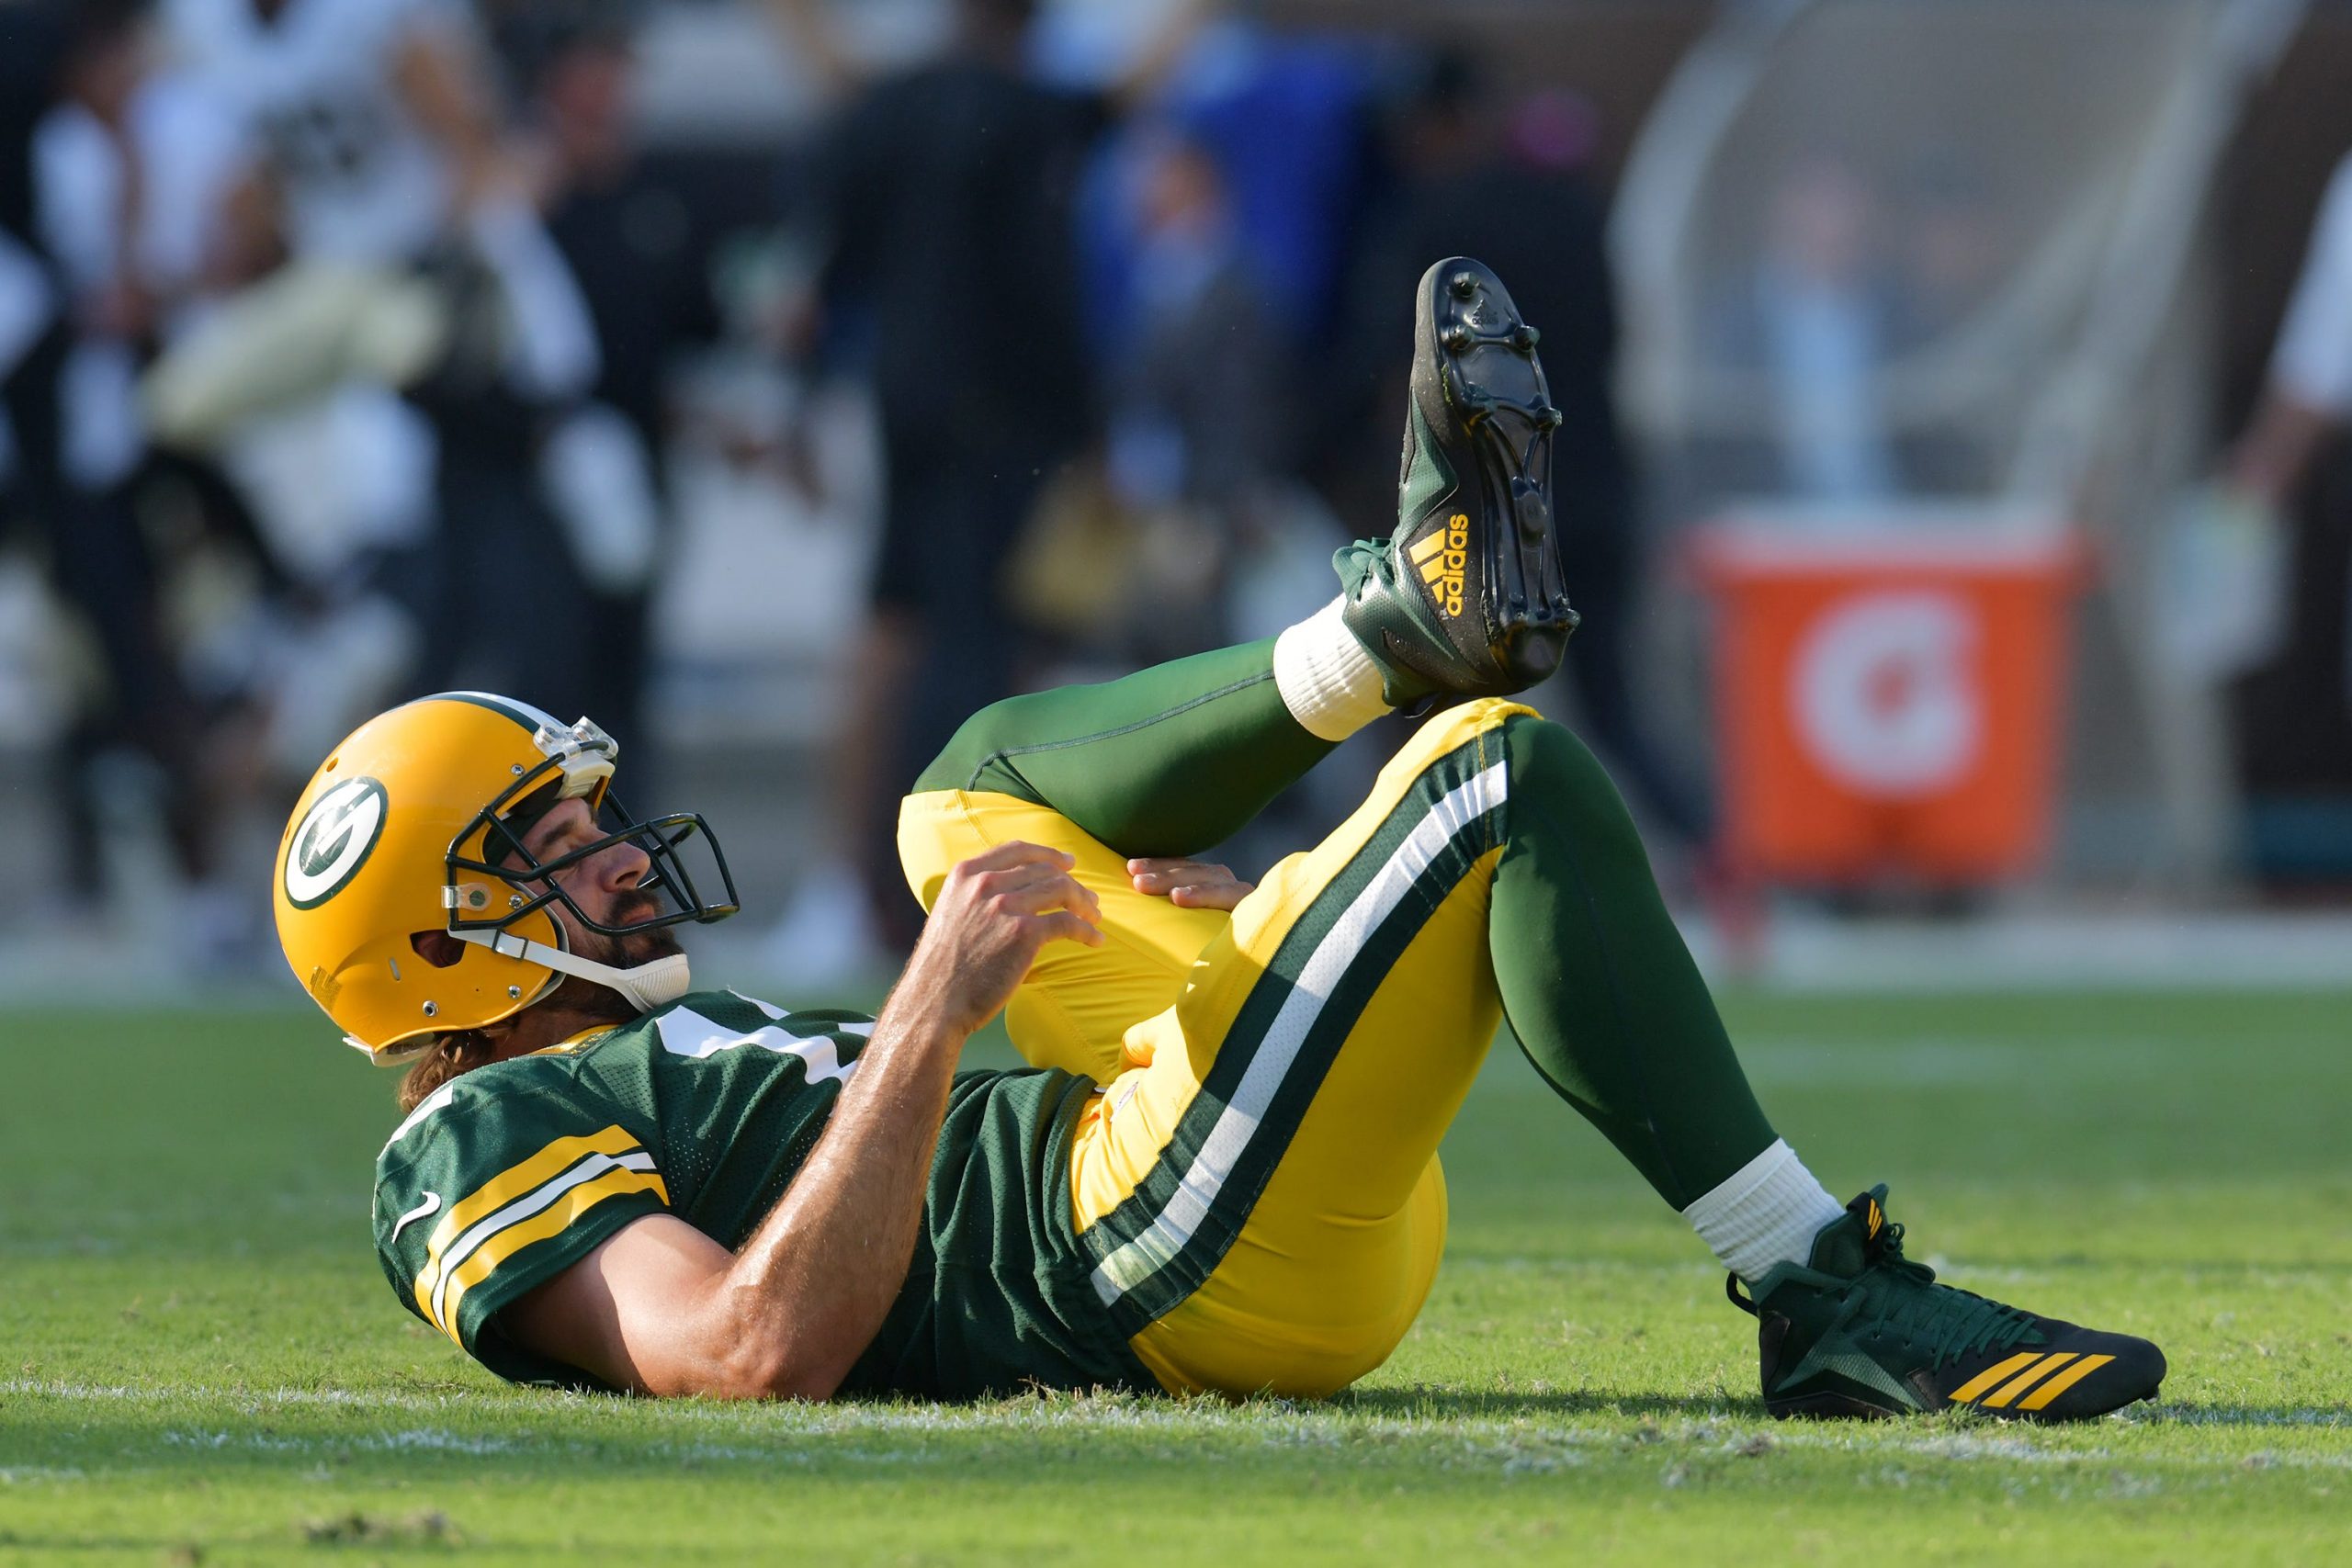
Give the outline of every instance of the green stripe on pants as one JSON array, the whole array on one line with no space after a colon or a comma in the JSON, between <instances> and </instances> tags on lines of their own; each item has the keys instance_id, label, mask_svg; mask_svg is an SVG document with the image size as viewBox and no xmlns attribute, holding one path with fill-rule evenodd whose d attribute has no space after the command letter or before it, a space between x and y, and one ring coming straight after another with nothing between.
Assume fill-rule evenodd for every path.
<instances>
[{"instance_id":1,"label":"green stripe on pants","mask_svg":"<svg viewBox=\"0 0 2352 1568\"><path fill-rule=\"evenodd\" d=\"M1484 855L1501 843L1507 770L1494 748L1473 741L1430 765L1345 868L1317 894L1284 935L1217 1048L1216 1061L1152 1171L1123 1204L1085 1233L1080 1241L1096 1258L1095 1290L1123 1328L1134 1333L1197 1290L1237 1240L1330 1067L1378 988L1432 913Z\"/></svg>"}]
</instances>

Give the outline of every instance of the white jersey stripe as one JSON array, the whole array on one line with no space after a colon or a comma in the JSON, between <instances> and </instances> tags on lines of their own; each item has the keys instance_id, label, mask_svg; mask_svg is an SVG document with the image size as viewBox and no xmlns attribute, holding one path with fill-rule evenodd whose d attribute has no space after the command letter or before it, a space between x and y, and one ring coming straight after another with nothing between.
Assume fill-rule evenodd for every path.
<instances>
[{"instance_id":1,"label":"white jersey stripe","mask_svg":"<svg viewBox=\"0 0 2352 1568\"><path fill-rule=\"evenodd\" d=\"M1094 1269L1091 1281L1103 1304L1112 1305L1177 1256L1203 1221L1250 1142L1333 989L1354 956L1448 844L1503 801L1507 786L1506 765L1499 761L1452 791L1430 809L1319 942L1243 1074L1242 1080L1170 1200L1144 1232L1112 1254Z\"/></svg>"},{"instance_id":2,"label":"white jersey stripe","mask_svg":"<svg viewBox=\"0 0 2352 1568\"><path fill-rule=\"evenodd\" d=\"M724 1026L682 1007L664 1013L655 1021L662 1045L669 1054L700 1060L722 1052L748 1046L801 1058L809 1085L832 1080L845 1081L855 1069L856 1060L842 1061L836 1043L825 1033L799 1038L775 1025L748 1032ZM872 1024L831 1025L839 1032L870 1035Z\"/></svg>"},{"instance_id":3,"label":"white jersey stripe","mask_svg":"<svg viewBox=\"0 0 2352 1568\"><path fill-rule=\"evenodd\" d=\"M453 1098L458 1080L452 1077L435 1089L409 1113L395 1129L379 1154L386 1152L426 1118L449 1105Z\"/></svg>"}]
</instances>

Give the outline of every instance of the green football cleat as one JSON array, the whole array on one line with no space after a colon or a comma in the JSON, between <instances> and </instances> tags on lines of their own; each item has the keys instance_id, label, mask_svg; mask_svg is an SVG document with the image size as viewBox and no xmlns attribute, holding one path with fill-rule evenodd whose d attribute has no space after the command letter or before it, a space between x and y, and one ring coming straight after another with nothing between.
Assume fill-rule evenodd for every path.
<instances>
[{"instance_id":1,"label":"green football cleat","mask_svg":"<svg viewBox=\"0 0 2352 1568\"><path fill-rule=\"evenodd\" d=\"M1380 668L1385 701L1398 706L1438 693L1500 696L1523 690L1552 674L1579 618L1570 607L1552 516L1551 436L1561 422L1535 354L1538 333L1521 321L1498 277L1479 263L1458 257L1438 262L1421 278L1396 530L1388 539L1349 545L1334 558L1343 581L1342 620Z\"/></svg>"},{"instance_id":2,"label":"green football cleat","mask_svg":"<svg viewBox=\"0 0 2352 1568\"><path fill-rule=\"evenodd\" d=\"M1780 1263L1757 1282L1752 1302L1740 1296L1736 1275L1726 1284L1732 1301L1758 1318L1762 1387L1768 1411L1780 1417L1900 1416L1965 1405L1999 1416L2058 1422L2093 1417L2155 1395L2167 1370L2162 1351L2144 1339L2078 1327L1935 1282L1933 1270L1903 1257L1903 1227L1884 1220L1883 1184L1851 1201L1845 1214L1817 1233L1808 1267Z\"/></svg>"}]
</instances>

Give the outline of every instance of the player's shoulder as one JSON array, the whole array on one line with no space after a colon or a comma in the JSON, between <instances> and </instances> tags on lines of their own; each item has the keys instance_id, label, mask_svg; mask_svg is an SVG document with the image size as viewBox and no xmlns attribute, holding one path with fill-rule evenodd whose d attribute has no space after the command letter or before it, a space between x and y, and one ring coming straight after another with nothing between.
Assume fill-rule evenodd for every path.
<instances>
[{"instance_id":1,"label":"player's shoulder","mask_svg":"<svg viewBox=\"0 0 2352 1568\"><path fill-rule=\"evenodd\" d=\"M733 990L694 991L617 1032L614 1044L598 1048L617 1055L607 1072L628 1063L652 1077L675 1070L695 1070L697 1064L742 1066L750 1062L786 1058L799 1061L810 1086L846 1078L875 1024L869 1013L839 1007L788 1007Z\"/></svg>"},{"instance_id":2,"label":"player's shoulder","mask_svg":"<svg viewBox=\"0 0 2352 1568\"><path fill-rule=\"evenodd\" d=\"M495 1158L505 1145L575 1130L574 1124L613 1120L604 1092L580 1072L582 1052L560 1049L505 1059L471 1069L437 1086L397 1123L379 1155L377 1165L379 1184L401 1169L425 1163Z\"/></svg>"},{"instance_id":3,"label":"player's shoulder","mask_svg":"<svg viewBox=\"0 0 2352 1568\"><path fill-rule=\"evenodd\" d=\"M862 1039L871 1032L874 1021L870 1013L846 1008L786 1006L734 989L694 991L652 1013L634 1026L673 1055L705 1056L739 1043L765 1043L774 1038L802 1039L833 1034Z\"/></svg>"},{"instance_id":4,"label":"player's shoulder","mask_svg":"<svg viewBox=\"0 0 2352 1568\"><path fill-rule=\"evenodd\" d=\"M472 1069L436 1087L395 1126L376 1161L373 1208L379 1249L393 1249L406 1229L442 1208L484 1217L508 1202L551 1201L580 1183L616 1169L637 1174L655 1171L660 1137L652 1122L598 1078L582 1071L582 1054L542 1053L511 1058Z\"/></svg>"}]
</instances>

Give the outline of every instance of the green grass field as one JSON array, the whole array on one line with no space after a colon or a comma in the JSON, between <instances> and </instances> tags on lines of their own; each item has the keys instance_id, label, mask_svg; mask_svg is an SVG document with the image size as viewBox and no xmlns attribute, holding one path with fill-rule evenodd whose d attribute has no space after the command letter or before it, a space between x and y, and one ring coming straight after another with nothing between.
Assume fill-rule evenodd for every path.
<instances>
[{"instance_id":1,"label":"green grass field","mask_svg":"<svg viewBox=\"0 0 2352 1568\"><path fill-rule=\"evenodd\" d=\"M1453 1560L2311 1562L2352 1556L2352 996L1840 998L1732 998L1726 1008L1769 1109L1817 1172L1841 1191L1885 1179L1917 1255L1996 1295L2159 1339L2174 1366L2163 1402L2083 1428L2028 1429L1962 1416L1874 1426L1770 1422L1756 1397L1752 1332L1694 1239L1507 1050L1499 1051L1447 1146L1456 1221L1446 1265L1426 1315L1388 1367L1330 1405L1037 1397L975 1407L731 1407L561 1396L500 1386L394 1304L367 1237L370 1160L392 1122L389 1088L308 1014L14 1013L0 1040L0 1561L165 1562L852 1560L1195 1562Z\"/></svg>"}]
</instances>

